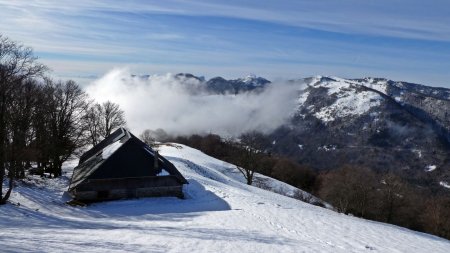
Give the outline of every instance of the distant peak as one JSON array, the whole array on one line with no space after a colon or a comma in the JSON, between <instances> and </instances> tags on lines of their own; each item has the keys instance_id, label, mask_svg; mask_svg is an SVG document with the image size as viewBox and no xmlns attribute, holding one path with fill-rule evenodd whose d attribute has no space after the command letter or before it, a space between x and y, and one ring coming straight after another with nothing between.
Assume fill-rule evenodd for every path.
<instances>
[{"instance_id":1,"label":"distant peak","mask_svg":"<svg viewBox=\"0 0 450 253\"><path fill-rule=\"evenodd\" d=\"M239 79L246 83L249 83L253 82L253 81L258 79L258 77L254 74L251 74L247 75L247 76L243 78L239 78L238 81Z\"/></svg>"},{"instance_id":2,"label":"distant peak","mask_svg":"<svg viewBox=\"0 0 450 253\"><path fill-rule=\"evenodd\" d=\"M270 81L264 78L256 76L257 75L251 74L243 78L236 79L236 81L238 81L242 82L247 85L258 86L263 86L269 83L270 83Z\"/></svg>"},{"instance_id":3,"label":"distant peak","mask_svg":"<svg viewBox=\"0 0 450 253\"><path fill-rule=\"evenodd\" d=\"M190 79L190 78L195 79L201 82L205 81L205 78L202 76L196 76L190 73L179 73L175 75L175 78L179 79L183 78Z\"/></svg>"}]
</instances>

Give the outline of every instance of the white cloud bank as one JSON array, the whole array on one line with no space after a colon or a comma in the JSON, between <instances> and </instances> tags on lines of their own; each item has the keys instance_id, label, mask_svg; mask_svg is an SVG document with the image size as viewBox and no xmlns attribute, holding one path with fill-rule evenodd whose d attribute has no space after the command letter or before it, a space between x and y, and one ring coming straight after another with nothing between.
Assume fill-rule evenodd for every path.
<instances>
[{"instance_id":1,"label":"white cloud bank","mask_svg":"<svg viewBox=\"0 0 450 253\"><path fill-rule=\"evenodd\" d=\"M161 128L171 134L194 134L215 133L235 136L247 131L254 130L266 132L274 129L288 120L295 107L295 99L298 94L298 85L281 83L271 85L259 94L253 93L246 93L235 95L213 95L205 93L193 93L191 87L198 92L201 88L202 84L195 80L191 79L181 81L171 74L150 76L149 78L132 77L129 71L125 69L117 69L111 71L99 79L88 85L86 89L89 95L97 101L102 102L108 100L118 103L125 112L128 125L133 132L140 134L143 130Z\"/></svg>"}]
</instances>

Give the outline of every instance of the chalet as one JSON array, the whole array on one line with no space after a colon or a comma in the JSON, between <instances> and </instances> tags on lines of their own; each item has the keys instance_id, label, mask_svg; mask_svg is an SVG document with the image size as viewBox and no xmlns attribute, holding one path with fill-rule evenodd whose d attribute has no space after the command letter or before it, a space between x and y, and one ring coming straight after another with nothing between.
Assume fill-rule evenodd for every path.
<instances>
[{"instance_id":1,"label":"chalet","mask_svg":"<svg viewBox=\"0 0 450 253\"><path fill-rule=\"evenodd\" d=\"M108 137L82 155L77 166L74 169L68 191L73 196L75 200L84 201L97 201L128 198L162 196L168 196L183 197L183 185L188 183L174 165L124 128L120 128L114 132Z\"/></svg>"}]
</instances>

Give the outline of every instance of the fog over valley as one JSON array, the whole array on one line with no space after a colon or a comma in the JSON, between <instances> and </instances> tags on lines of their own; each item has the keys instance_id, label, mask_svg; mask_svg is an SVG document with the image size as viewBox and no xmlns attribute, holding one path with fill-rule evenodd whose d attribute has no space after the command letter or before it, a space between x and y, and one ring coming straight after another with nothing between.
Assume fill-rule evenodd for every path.
<instances>
[{"instance_id":1,"label":"fog over valley","mask_svg":"<svg viewBox=\"0 0 450 253\"><path fill-rule=\"evenodd\" d=\"M146 129L153 129L161 128L170 134L182 134L180 135L215 133L225 135L236 136L242 133L253 130L264 132L270 132L287 121L294 111L297 95L302 86L298 84L281 83L273 83L265 88L262 92L249 92L221 95L208 93L204 90L201 82L193 78L176 78L174 74L154 75L146 77L134 76L126 69L114 69L86 87L86 91L91 97L100 102L108 100L118 103L125 112L128 125L134 132L139 133Z\"/></svg>"}]
</instances>

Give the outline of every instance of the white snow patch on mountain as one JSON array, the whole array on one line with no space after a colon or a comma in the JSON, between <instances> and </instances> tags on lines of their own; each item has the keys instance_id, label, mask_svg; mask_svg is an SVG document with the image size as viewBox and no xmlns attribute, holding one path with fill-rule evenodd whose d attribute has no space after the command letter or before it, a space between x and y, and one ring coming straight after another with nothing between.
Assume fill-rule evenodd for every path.
<instances>
[{"instance_id":1,"label":"white snow patch on mountain","mask_svg":"<svg viewBox=\"0 0 450 253\"><path fill-rule=\"evenodd\" d=\"M436 170L437 168L437 166L435 165L428 165L426 168L426 172L430 172Z\"/></svg>"},{"instance_id":2,"label":"white snow patch on mountain","mask_svg":"<svg viewBox=\"0 0 450 253\"><path fill-rule=\"evenodd\" d=\"M348 82L344 79L332 78L336 80L337 81L329 81L317 82L312 85L313 88L323 87L328 89L328 95L331 95L339 92L346 89L350 88L350 83Z\"/></svg>"},{"instance_id":3,"label":"white snow patch on mountain","mask_svg":"<svg viewBox=\"0 0 450 253\"><path fill-rule=\"evenodd\" d=\"M303 105L306 101L309 95L309 92L307 91L305 91L301 93L298 99L298 101L297 101L299 106Z\"/></svg>"},{"instance_id":4,"label":"white snow patch on mountain","mask_svg":"<svg viewBox=\"0 0 450 253\"><path fill-rule=\"evenodd\" d=\"M422 158L422 151L418 149L412 149L412 152L416 154L418 158ZM427 165L427 169L430 169L428 168L429 166L428 167ZM433 165L429 165L431 166Z\"/></svg>"},{"instance_id":5,"label":"white snow patch on mountain","mask_svg":"<svg viewBox=\"0 0 450 253\"><path fill-rule=\"evenodd\" d=\"M402 98L398 96L394 97L394 98L396 102L401 102L399 103L403 102Z\"/></svg>"},{"instance_id":6,"label":"white snow patch on mountain","mask_svg":"<svg viewBox=\"0 0 450 253\"><path fill-rule=\"evenodd\" d=\"M328 77L329 79L322 80L321 76L313 78L309 86L313 88L321 88L319 87L327 88L327 92L328 96L337 96L336 100L332 105L323 107L317 110L315 107L307 107L308 110L315 111L314 116L326 123L336 120L338 118L356 115L361 115L369 111L372 107L379 106L383 99L380 94L374 91L358 91L357 88L363 86L362 84L355 81L334 77ZM382 82L372 83L368 81L367 84L370 84L370 88L383 92L386 92L386 84ZM311 92L304 92L299 95L298 102L299 106L302 106L306 101L310 93Z\"/></svg>"},{"instance_id":7,"label":"white snow patch on mountain","mask_svg":"<svg viewBox=\"0 0 450 253\"><path fill-rule=\"evenodd\" d=\"M376 81L372 78L368 78L367 81L360 83L363 85L367 87L378 91L384 94L387 94L387 90L388 86L387 80L382 80Z\"/></svg>"},{"instance_id":8,"label":"white snow patch on mountain","mask_svg":"<svg viewBox=\"0 0 450 253\"><path fill-rule=\"evenodd\" d=\"M257 81L256 83L257 76L253 74L250 74L244 78L240 79L237 80L242 80L244 83L249 84L256 85L260 85Z\"/></svg>"},{"instance_id":9,"label":"white snow patch on mountain","mask_svg":"<svg viewBox=\"0 0 450 253\"><path fill-rule=\"evenodd\" d=\"M201 152L182 145L161 146L160 152L172 162L188 180L190 184L185 187L186 199L167 198L148 198L103 202L89 205L85 207L75 207L64 204L67 199L64 194L73 168L77 163L65 164L63 177L55 179L46 179L35 177L19 182L12 195L10 204L0 206L0 239L2 252L188 252L364 252L371 250L378 252L408 252L441 253L448 252L450 241L438 237L383 223L370 221L337 213L331 210L318 207L278 194L252 186L246 185L242 176L233 165L210 157ZM259 175L256 177L269 189L290 194L295 193L295 188L270 178Z\"/></svg>"},{"instance_id":10,"label":"white snow patch on mountain","mask_svg":"<svg viewBox=\"0 0 450 253\"><path fill-rule=\"evenodd\" d=\"M333 121L337 118L342 118L344 117L363 114L369 111L372 107L379 106L383 98L377 93L369 91L364 91L358 92L352 89L348 90L348 91L337 94L338 98L332 105L323 107L317 112L313 115L325 122L329 122ZM334 91L338 88L333 87Z\"/></svg>"},{"instance_id":11,"label":"white snow patch on mountain","mask_svg":"<svg viewBox=\"0 0 450 253\"><path fill-rule=\"evenodd\" d=\"M444 181L440 181L440 183L439 184L444 187L450 189L450 184L448 182Z\"/></svg>"}]
</instances>

